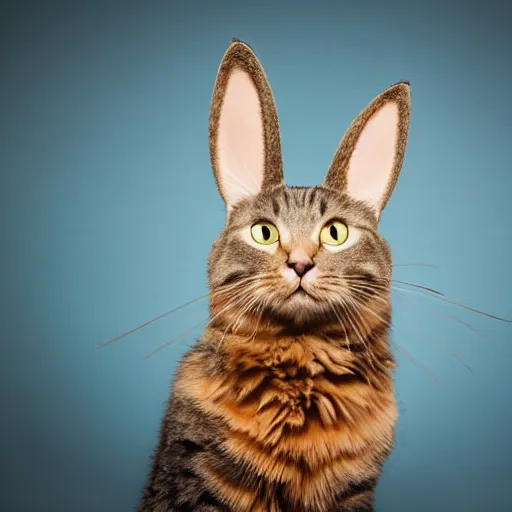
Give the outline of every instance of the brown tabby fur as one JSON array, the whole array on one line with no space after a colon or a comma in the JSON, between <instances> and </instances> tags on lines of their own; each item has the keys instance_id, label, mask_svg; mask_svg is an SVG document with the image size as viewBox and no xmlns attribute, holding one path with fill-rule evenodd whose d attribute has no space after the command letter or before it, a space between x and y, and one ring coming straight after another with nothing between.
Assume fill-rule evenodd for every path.
<instances>
[{"instance_id":1,"label":"brown tabby fur","mask_svg":"<svg viewBox=\"0 0 512 512\"><path fill-rule=\"evenodd\" d=\"M335 155L323 187L284 187L278 122L272 92L257 58L249 46L236 40L229 48L220 67L212 102L210 124L210 147L214 171L221 195L228 202L216 156L217 128L227 81L234 67L248 71L260 98L265 144L265 172L261 193L236 204L228 214L226 226L212 247L209 264L211 322L198 342L185 356L178 369L139 512L205 511L252 512L360 512L373 510L375 489L384 463L392 449L397 415L392 376L394 361L389 348L391 255L388 245L378 232L379 212L344 194L349 157L365 124L385 101L396 101L399 106L399 135L393 169L381 204L386 205L397 179L403 162L409 119L409 84L396 84L374 100L353 123ZM302 247L326 277L315 291L316 299L306 303L290 301L285 282L278 277L278 269L285 265L291 248ZM350 226L358 226L362 235L356 245L339 254L327 254L311 241L310 233L333 218L341 218ZM275 254L269 255L242 242L240 230L264 217L287 232ZM342 295L348 300L341 319L335 306Z\"/></svg>"}]
</instances>

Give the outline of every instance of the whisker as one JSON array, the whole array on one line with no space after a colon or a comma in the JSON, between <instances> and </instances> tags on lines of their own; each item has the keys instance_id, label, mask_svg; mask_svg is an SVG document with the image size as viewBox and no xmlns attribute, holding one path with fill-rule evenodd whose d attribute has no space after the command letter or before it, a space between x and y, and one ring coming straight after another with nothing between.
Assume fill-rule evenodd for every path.
<instances>
[{"instance_id":1,"label":"whisker","mask_svg":"<svg viewBox=\"0 0 512 512\"><path fill-rule=\"evenodd\" d=\"M488 339L488 337L481 331L474 327L470 324L452 315L447 314L436 310L431 308L426 308L439 316L447 319L457 323L465 327L465 328L478 335L479 337ZM415 306L418 307L418 305ZM403 290L398 290L401 291Z\"/></svg>"},{"instance_id":2,"label":"whisker","mask_svg":"<svg viewBox=\"0 0 512 512\"><path fill-rule=\"evenodd\" d=\"M398 280L392 279L392 283L393 282L404 285L410 286L424 290L440 296L445 297L445 294L432 288L422 285L405 281Z\"/></svg>"},{"instance_id":3,"label":"whisker","mask_svg":"<svg viewBox=\"0 0 512 512\"><path fill-rule=\"evenodd\" d=\"M350 346L350 340L344 323L340 316L335 304L333 303L328 302L330 308L333 312L338 320L339 323L343 330L343 333L345 337L345 342L347 346L348 351L352 353L352 350ZM342 312L345 312L345 309L344 304L340 304L340 306L342 310Z\"/></svg>"},{"instance_id":4,"label":"whisker","mask_svg":"<svg viewBox=\"0 0 512 512\"><path fill-rule=\"evenodd\" d=\"M457 354L453 352L450 352L450 355L460 362L459 363L463 365L467 370L473 374L474 374L474 370Z\"/></svg>"},{"instance_id":5,"label":"whisker","mask_svg":"<svg viewBox=\"0 0 512 512\"><path fill-rule=\"evenodd\" d=\"M246 286L257 284L258 281L262 279L260 276L251 276L244 278L234 282L216 287L211 292L212 295L217 294L226 293L237 289Z\"/></svg>"},{"instance_id":6,"label":"whisker","mask_svg":"<svg viewBox=\"0 0 512 512\"><path fill-rule=\"evenodd\" d=\"M151 352L145 355L142 359L148 359L163 349L182 338L197 328L207 323L212 321L223 313L228 309L233 306L235 306L240 303L244 299L242 299L234 303L230 303L225 306L215 315L212 318L208 317L199 323L174 337L172 339L161 345Z\"/></svg>"},{"instance_id":7,"label":"whisker","mask_svg":"<svg viewBox=\"0 0 512 512\"><path fill-rule=\"evenodd\" d=\"M260 303L261 304L257 304L256 309L254 313L258 315L258 319L253 333L249 339L253 341L255 338L262 318L263 308L262 304Z\"/></svg>"},{"instance_id":8,"label":"whisker","mask_svg":"<svg viewBox=\"0 0 512 512\"><path fill-rule=\"evenodd\" d=\"M359 311L359 307L361 306L374 315L374 312L367 308L362 304L354 299L348 298L354 307L354 311L356 312L365 331L367 336L370 330L368 325ZM365 339L364 345L369 353L369 358L373 368L376 370L374 362L377 362L382 369L386 369L385 365L384 365L376 358L368 345ZM375 314L376 317L387 326L389 327L389 323L381 318ZM357 319L354 318L357 325Z\"/></svg>"},{"instance_id":9,"label":"whisker","mask_svg":"<svg viewBox=\"0 0 512 512\"><path fill-rule=\"evenodd\" d=\"M442 345L441 350L447 354L454 359L458 363L466 369L472 374L474 374L474 371L465 360L464 360L456 353L447 348L447 344L446 340L429 336L425 341L437 343L438 345ZM412 332L412 336L418 336ZM407 329L408 332L411 333L411 331Z\"/></svg>"},{"instance_id":10,"label":"whisker","mask_svg":"<svg viewBox=\"0 0 512 512\"><path fill-rule=\"evenodd\" d=\"M234 283L229 284L218 287L212 290L211 293L212 297L217 295L221 296L235 293L241 289L241 291L245 291L249 289L254 290L261 288L261 282L266 279L271 275L268 274L259 274L255 276L250 276Z\"/></svg>"},{"instance_id":11,"label":"whisker","mask_svg":"<svg viewBox=\"0 0 512 512\"><path fill-rule=\"evenodd\" d=\"M436 290L417 283L393 280L393 282L409 286L418 289L418 291L395 287L391 288L397 291L412 293L418 293L421 291L428 291L432 293L432 297L437 298L445 302L484 316L489 318L508 323L512 323L512 320L501 317L484 311L454 300L450 299L444 294ZM358 276L347 275L342 277L348 281L350 280L357 281L367 286L372 286L383 289L386 286L369 283ZM343 279L339 278L339 282L342 283ZM422 296L428 296L427 294Z\"/></svg>"},{"instance_id":12,"label":"whisker","mask_svg":"<svg viewBox=\"0 0 512 512\"><path fill-rule=\"evenodd\" d=\"M365 310L371 314L381 322L385 325L389 327L391 326L390 322L384 319L374 311L372 310L360 301L354 296L353 300L357 300L357 305ZM388 304L389 303L384 300L382 300L384 304ZM377 297L380 298L382 297Z\"/></svg>"},{"instance_id":13,"label":"whisker","mask_svg":"<svg viewBox=\"0 0 512 512\"><path fill-rule=\"evenodd\" d=\"M474 373L472 368L461 358L456 353L449 351L448 353L467 369L472 373ZM360 303L361 307L362 307L382 321L384 321L371 310L367 307L364 304ZM375 298L379 299L386 304L388 303L380 296L368 294L366 293L367 296L371 298L375 297ZM460 321L464 325L473 330L474 330L469 324L465 324L464 322ZM459 319L452 317L448 316L448 318L458 321ZM357 301L357 297L353 297L356 299ZM362 292L363 294L366 292Z\"/></svg>"},{"instance_id":14,"label":"whisker","mask_svg":"<svg viewBox=\"0 0 512 512\"><path fill-rule=\"evenodd\" d=\"M96 349L102 349L130 335L135 333L144 328L168 316L209 296L209 292L204 294L159 315L125 332L105 342L98 345ZM250 276L236 283L233 283L229 285L222 286L212 292L213 295L226 293L239 287L246 286L262 278L260 274L259 276Z\"/></svg>"},{"instance_id":15,"label":"whisker","mask_svg":"<svg viewBox=\"0 0 512 512\"><path fill-rule=\"evenodd\" d=\"M414 364L424 371L427 375L434 379L437 383L442 384L442 380L435 374L425 365L418 360L397 342L391 338L391 343L401 352Z\"/></svg>"},{"instance_id":16,"label":"whisker","mask_svg":"<svg viewBox=\"0 0 512 512\"><path fill-rule=\"evenodd\" d=\"M355 324L357 324L356 320L353 316L348 308L345 308L344 311L348 320L349 320L350 325L362 345L368 350L368 348L367 344L366 344L362 334Z\"/></svg>"},{"instance_id":17,"label":"whisker","mask_svg":"<svg viewBox=\"0 0 512 512\"><path fill-rule=\"evenodd\" d=\"M475 334L482 338L488 338L485 334L474 327L468 323L456 317L436 310L431 308L427 308L433 313L448 320L458 323L462 325L466 328L471 331ZM354 295L360 294L370 299L373 297L385 303L388 303L380 295L376 294L372 295L358 285L353 283L350 287L355 291ZM392 287L392 290L401 291L410 291L397 288ZM414 305L415 307L420 308L418 305ZM409 301L407 304L412 305Z\"/></svg>"},{"instance_id":18,"label":"whisker","mask_svg":"<svg viewBox=\"0 0 512 512\"><path fill-rule=\"evenodd\" d=\"M343 322L341 318L338 313L337 309L336 309L334 304L329 303L329 305L332 310L343 328L345 337L345 342L346 340L348 350L351 351L351 347L349 337L347 333L347 331ZM343 308L343 311L345 311L345 308Z\"/></svg>"},{"instance_id":19,"label":"whisker","mask_svg":"<svg viewBox=\"0 0 512 512\"><path fill-rule=\"evenodd\" d=\"M206 293L181 305L159 315L122 334L112 339L97 346L97 349L100 349L112 344L142 329L148 326L169 315L197 302L202 299L206 298L210 294Z\"/></svg>"},{"instance_id":20,"label":"whisker","mask_svg":"<svg viewBox=\"0 0 512 512\"><path fill-rule=\"evenodd\" d=\"M251 311L253 306L259 301L258 297L254 297L250 298L248 292L245 297L249 299L242 305L242 307L233 320L226 329L221 342L223 341L226 334L232 329L234 330L232 332L236 333L243 318L243 317Z\"/></svg>"},{"instance_id":21,"label":"whisker","mask_svg":"<svg viewBox=\"0 0 512 512\"><path fill-rule=\"evenodd\" d=\"M255 305L256 307L255 314L260 310L261 306L261 302L259 296L254 296L250 299L249 295L253 290L248 290L244 296L249 298L249 299L246 303L242 305L242 308L232 321L229 324L224 331L223 335L217 346L217 351L220 349L228 332L232 331L236 333L239 325L244 315L249 314L253 312ZM261 319L262 313L260 313L258 319L253 335L248 338L253 340L256 335L258 327Z\"/></svg>"},{"instance_id":22,"label":"whisker","mask_svg":"<svg viewBox=\"0 0 512 512\"><path fill-rule=\"evenodd\" d=\"M501 317L478 309L460 302L452 300L444 296L431 295L431 297L436 298L448 303L462 308L481 315L485 316L489 318L508 323L512 323L512 320ZM400 291L414 293L421 293L414 290L409 290L398 288L394 288L395 290ZM420 286L416 286L413 284L409 285L417 288L421 288Z\"/></svg>"},{"instance_id":23,"label":"whisker","mask_svg":"<svg viewBox=\"0 0 512 512\"><path fill-rule=\"evenodd\" d=\"M172 339L161 345L151 352L145 355L142 359L146 360L173 343L184 337L190 333L204 324L207 323L209 318L206 319L197 324L176 336L172 338Z\"/></svg>"}]
</instances>

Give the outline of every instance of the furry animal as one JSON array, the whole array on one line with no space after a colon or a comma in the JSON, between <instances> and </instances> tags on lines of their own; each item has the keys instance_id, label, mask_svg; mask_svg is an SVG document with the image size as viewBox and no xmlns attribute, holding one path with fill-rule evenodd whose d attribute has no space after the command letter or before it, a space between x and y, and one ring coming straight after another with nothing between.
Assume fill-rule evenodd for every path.
<instances>
[{"instance_id":1,"label":"furry animal","mask_svg":"<svg viewBox=\"0 0 512 512\"><path fill-rule=\"evenodd\" d=\"M284 185L279 126L273 95L261 64L250 46L235 39L225 54L218 72L211 105L209 132L211 160L218 188L227 206L227 223L212 247L209 263L210 323L200 339L185 356L178 368L139 512L206 511L300 512L373 511L375 489L384 463L393 448L397 412L393 383L394 360L389 348L391 257L389 246L378 231L379 218L392 193L402 167L410 119L410 84L396 83L376 97L352 123L339 146L321 187L290 187Z\"/></svg>"}]
</instances>

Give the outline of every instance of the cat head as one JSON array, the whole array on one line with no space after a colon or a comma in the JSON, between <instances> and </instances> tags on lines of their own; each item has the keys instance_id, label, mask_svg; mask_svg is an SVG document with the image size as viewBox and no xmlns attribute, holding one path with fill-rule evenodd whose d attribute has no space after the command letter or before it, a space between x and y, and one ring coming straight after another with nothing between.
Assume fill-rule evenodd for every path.
<instances>
[{"instance_id":1,"label":"cat head","mask_svg":"<svg viewBox=\"0 0 512 512\"><path fill-rule=\"evenodd\" d=\"M391 254L387 243L378 231L379 220L396 184L404 158L410 119L410 90L408 82L395 84L376 97L353 121L338 147L323 184L316 187L285 187L278 118L273 94L262 67L252 48L241 41L233 41L224 56L217 76L211 105L209 129L211 159L217 186L227 208L226 226L213 245L209 262L209 277L212 315L232 330L251 321L285 328L304 330L356 321L370 307L388 303L392 269Z\"/></svg>"}]
</instances>

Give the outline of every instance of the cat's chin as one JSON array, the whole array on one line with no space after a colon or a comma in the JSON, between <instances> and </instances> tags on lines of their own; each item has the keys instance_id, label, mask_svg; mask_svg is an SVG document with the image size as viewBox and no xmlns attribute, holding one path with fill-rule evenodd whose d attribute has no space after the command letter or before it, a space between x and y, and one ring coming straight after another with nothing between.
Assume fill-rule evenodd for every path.
<instances>
[{"instance_id":1,"label":"cat's chin","mask_svg":"<svg viewBox=\"0 0 512 512\"><path fill-rule=\"evenodd\" d=\"M317 301L305 290L300 286L287 300L288 305L306 306L310 304Z\"/></svg>"},{"instance_id":2,"label":"cat's chin","mask_svg":"<svg viewBox=\"0 0 512 512\"><path fill-rule=\"evenodd\" d=\"M280 324L286 329L290 329L301 332L317 331L323 327L328 327L331 323L335 324L340 321L333 315L332 308L312 296L303 289L299 288L275 308L271 311L268 311L268 315L275 321Z\"/></svg>"}]
</instances>

